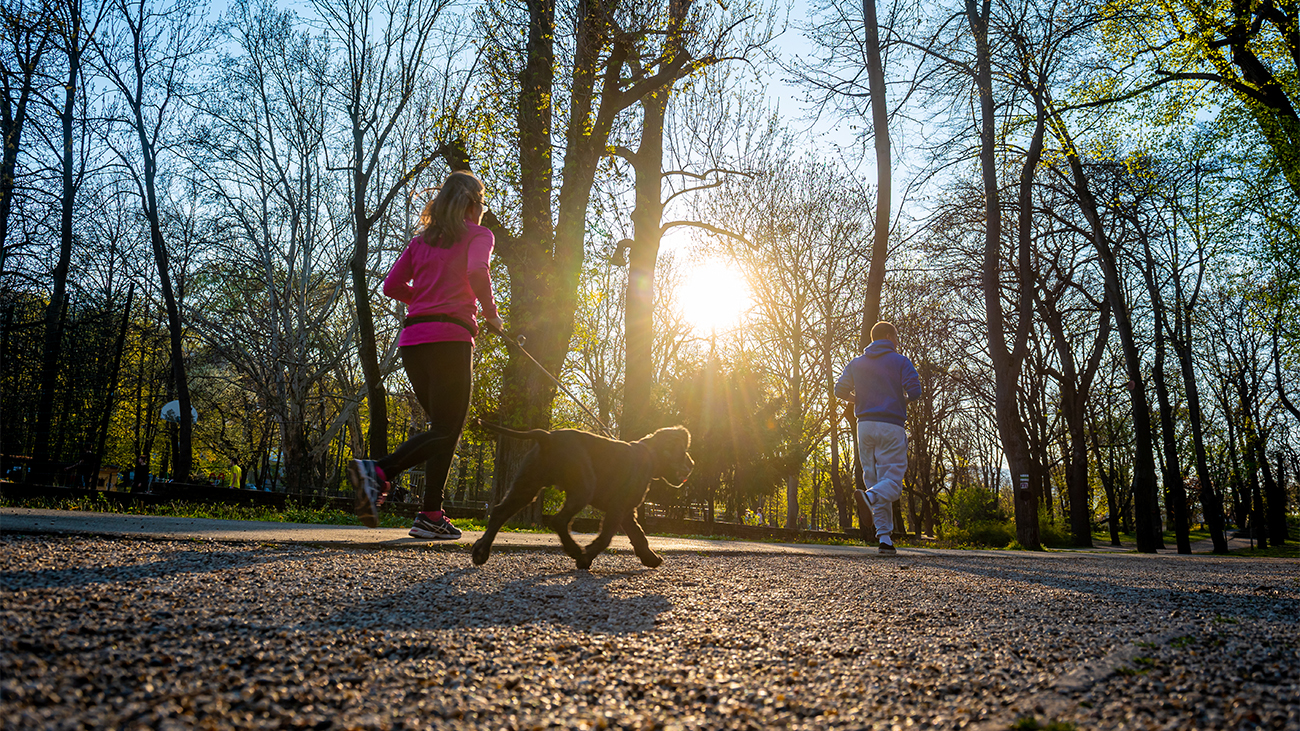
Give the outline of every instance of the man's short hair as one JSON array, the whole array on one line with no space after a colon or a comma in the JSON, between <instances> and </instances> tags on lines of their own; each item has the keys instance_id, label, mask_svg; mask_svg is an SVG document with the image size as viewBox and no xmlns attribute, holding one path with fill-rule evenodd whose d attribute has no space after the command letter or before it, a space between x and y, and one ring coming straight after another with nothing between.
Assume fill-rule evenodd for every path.
<instances>
[{"instance_id":1,"label":"man's short hair","mask_svg":"<svg viewBox=\"0 0 1300 731\"><path fill-rule=\"evenodd\" d=\"M897 344L898 340L898 334L896 328L892 323L885 321L880 321L873 326L871 330L871 337L872 341L883 339L888 339Z\"/></svg>"}]
</instances>

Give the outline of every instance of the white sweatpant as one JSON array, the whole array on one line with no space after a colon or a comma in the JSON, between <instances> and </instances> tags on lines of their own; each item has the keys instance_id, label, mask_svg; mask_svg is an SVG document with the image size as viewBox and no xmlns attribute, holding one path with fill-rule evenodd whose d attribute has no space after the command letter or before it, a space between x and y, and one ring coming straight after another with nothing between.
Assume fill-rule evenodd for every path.
<instances>
[{"instance_id":1,"label":"white sweatpant","mask_svg":"<svg viewBox=\"0 0 1300 731\"><path fill-rule=\"evenodd\" d=\"M901 497L903 480L907 465L906 431L902 426L879 421L858 421L858 442L864 482L874 504L872 512L877 538L890 535L894 528L892 503Z\"/></svg>"}]
</instances>

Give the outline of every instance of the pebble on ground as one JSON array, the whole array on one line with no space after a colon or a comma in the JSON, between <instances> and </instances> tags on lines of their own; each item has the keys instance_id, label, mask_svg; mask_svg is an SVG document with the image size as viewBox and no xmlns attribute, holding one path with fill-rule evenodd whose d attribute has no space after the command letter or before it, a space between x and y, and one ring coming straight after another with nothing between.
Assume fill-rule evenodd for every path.
<instances>
[{"instance_id":1,"label":"pebble on ground","mask_svg":"<svg viewBox=\"0 0 1300 731\"><path fill-rule=\"evenodd\" d=\"M1300 729L1300 568L1295 561L1204 556L904 554L890 558L669 553L660 569L645 570L628 551L602 554L588 573L557 551L498 551L484 567L472 567L466 546L370 552L259 544L5 535L0 538L0 726L6 729L120 728L517 729L805 729L1006 728L1072 724L1079 729Z\"/></svg>"}]
</instances>

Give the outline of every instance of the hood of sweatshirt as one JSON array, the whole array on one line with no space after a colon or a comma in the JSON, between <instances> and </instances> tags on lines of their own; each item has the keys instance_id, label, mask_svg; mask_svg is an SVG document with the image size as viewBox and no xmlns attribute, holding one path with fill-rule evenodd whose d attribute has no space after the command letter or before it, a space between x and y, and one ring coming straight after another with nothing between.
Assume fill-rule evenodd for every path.
<instances>
[{"instance_id":1,"label":"hood of sweatshirt","mask_svg":"<svg viewBox=\"0 0 1300 731\"><path fill-rule=\"evenodd\" d=\"M886 354L896 353L895 347L891 340L884 339L872 341L864 350L864 355L868 357L876 358Z\"/></svg>"}]
</instances>

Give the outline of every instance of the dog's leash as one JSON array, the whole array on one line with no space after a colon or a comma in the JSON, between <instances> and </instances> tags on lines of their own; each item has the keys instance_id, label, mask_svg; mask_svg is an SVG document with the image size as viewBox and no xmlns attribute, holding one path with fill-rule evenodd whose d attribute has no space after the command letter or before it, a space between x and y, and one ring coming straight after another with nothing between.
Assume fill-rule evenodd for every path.
<instances>
[{"instance_id":1,"label":"dog's leash","mask_svg":"<svg viewBox=\"0 0 1300 731\"><path fill-rule=\"evenodd\" d=\"M502 330L491 330L504 339L507 343L512 344L535 365L554 383L561 389L576 403L582 408L595 424L599 426L606 436L612 439L616 437L612 430L566 386L555 376L548 371L541 363L524 348L525 337L521 335L515 336L508 335Z\"/></svg>"}]
</instances>

